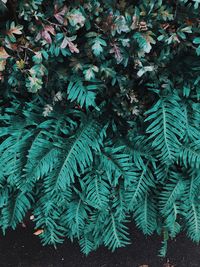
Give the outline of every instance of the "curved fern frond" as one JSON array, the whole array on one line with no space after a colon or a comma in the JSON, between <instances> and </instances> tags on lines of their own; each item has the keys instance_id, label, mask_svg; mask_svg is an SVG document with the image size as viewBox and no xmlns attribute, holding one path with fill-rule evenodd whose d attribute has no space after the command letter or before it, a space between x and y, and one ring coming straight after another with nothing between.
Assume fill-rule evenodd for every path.
<instances>
[{"instance_id":1,"label":"curved fern frond","mask_svg":"<svg viewBox=\"0 0 200 267\"><path fill-rule=\"evenodd\" d=\"M178 216L179 215L182 213L181 208L181 204L177 202L174 202L171 208L172 209L167 210L164 217L166 217L164 225L165 225L165 228L167 228L171 237L174 237L180 232L181 228L180 224L177 222Z\"/></svg>"},{"instance_id":2,"label":"curved fern frond","mask_svg":"<svg viewBox=\"0 0 200 267\"><path fill-rule=\"evenodd\" d=\"M142 232L146 235L151 235L155 230L157 226L157 211L155 203L154 203L152 197L150 202L150 197L147 192L144 196L144 198L136 204L136 208L135 206L133 213L133 216L135 219L137 227L142 230Z\"/></svg>"},{"instance_id":3,"label":"curved fern frond","mask_svg":"<svg viewBox=\"0 0 200 267\"><path fill-rule=\"evenodd\" d=\"M193 240L193 241L198 242L200 241L200 207L198 203L197 205L194 201L190 203L188 203L187 208L187 213L185 214L186 226L188 236Z\"/></svg>"},{"instance_id":4,"label":"curved fern frond","mask_svg":"<svg viewBox=\"0 0 200 267\"><path fill-rule=\"evenodd\" d=\"M44 231L43 232L40 236L41 240L44 245L51 244L56 245L56 243L62 243L67 230L61 219L64 211L69 201L69 193L65 193L61 192L60 193L59 195L53 195L52 197L51 191L50 193L44 194L35 205L35 208L33 212L34 216L34 220L36 224L35 229L41 229ZM60 218L60 220L57 219Z\"/></svg>"},{"instance_id":5,"label":"curved fern frond","mask_svg":"<svg viewBox=\"0 0 200 267\"><path fill-rule=\"evenodd\" d=\"M150 189L151 188L155 186L154 177L151 169L149 165L149 162L147 162L144 169L142 169L134 168L135 178L134 180L128 188L126 192L126 202L127 200L129 210L133 210L135 206L136 203L143 200L146 194Z\"/></svg>"},{"instance_id":6,"label":"curved fern frond","mask_svg":"<svg viewBox=\"0 0 200 267\"><path fill-rule=\"evenodd\" d=\"M100 150L101 140L99 137L100 125L94 121L88 121L80 128L74 136L69 137L66 143L62 143L60 148L61 152L58 158L58 162L55 167L55 170L51 173L51 178L46 180L48 186L48 180L52 180L52 186L56 187L54 189L65 188L75 181L75 176L80 176L80 174L84 172L85 168L90 165L93 161L93 152Z\"/></svg>"},{"instance_id":7,"label":"curved fern frond","mask_svg":"<svg viewBox=\"0 0 200 267\"><path fill-rule=\"evenodd\" d=\"M155 157L154 152L146 137L147 136L136 136L138 137L134 137L131 141L128 140L127 142L125 139L126 146L124 151L130 155L131 155L133 163L137 166L136 167L140 169L145 168L145 164L146 160L153 162L156 161Z\"/></svg>"},{"instance_id":8,"label":"curved fern frond","mask_svg":"<svg viewBox=\"0 0 200 267\"><path fill-rule=\"evenodd\" d=\"M106 175L99 173L101 172L97 170L94 172L90 173L83 178L84 183L85 181L86 189L86 202L93 207L98 209L102 209L107 207L108 206L109 198L110 191L109 190L110 187L107 181L104 176Z\"/></svg>"},{"instance_id":9,"label":"curved fern frond","mask_svg":"<svg viewBox=\"0 0 200 267\"><path fill-rule=\"evenodd\" d=\"M77 200L74 200L70 203L69 203L66 215L66 222L70 230L69 236L72 238L75 237L81 238L80 237L84 228L86 224L86 220L88 216L87 213L86 208L81 199Z\"/></svg>"},{"instance_id":10,"label":"curved fern frond","mask_svg":"<svg viewBox=\"0 0 200 267\"><path fill-rule=\"evenodd\" d=\"M116 147L114 146L112 147L104 147L100 156L100 168L102 168L106 173L109 181L113 186L117 186L120 177L122 177L124 180L125 187L134 179L135 175L133 169L133 165L131 161L130 155L124 153L124 146L120 146Z\"/></svg>"},{"instance_id":11,"label":"curved fern frond","mask_svg":"<svg viewBox=\"0 0 200 267\"><path fill-rule=\"evenodd\" d=\"M179 140L183 138L184 128L184 118L182 110L179 104L179 98L174 95L171 97L167 97L159 99L155 105L147 112L148 116L145 121L151 121L151 123L148 127L146 131L150 135L149 139L153 139L152 142L152 146L158 151L159 155L158 155L162 162L168 164L173 163L176 159L180 149L180 144Z\"/></svg>"},{"instance_id":12,"label":"curved fern frond","mask_svg":"<svg viewBox=\"0 0 200 267\"><path fill-rule=\"evenodd\" d=\"M95 101L96 95L99 89L99 86L96 84L86 85L85 86L81 80L79 80L75 82L70 82L67 89L68 97L69 100L72 101L76 101L81 107L85 106L87 109L90 105L91 106L95 107L96 105Z\"/></svg>"},{"instance_id":13,"label":"curved fern frond","mask_svg":"<svg viewBox=\"0 0 200 267\"><path fill-rule=\"evenodd\" d=\"M86 234L79 240L80 248L81 246L81 251L86 255L87 255L92 251L94 250L94 243L92 242L87 234Z\"/></svg>"},{"instance_id":14,"label":"curved fern frond","mask_svg":"<svg viewBox=\"0 0 200 267\"><path fill-rule=\"evenodd\" d=\"M187 197L189 201L192 201L198 196L200 187L200 176L198 172L194 171L191 171L187 174L189 174L189 177L186 189Z\"/></svg>"},{"instance_id":15,"label":"curved fern frond","mask_svg":"<svg viewBox=\"0 0 200 267\"><path fill-rule=\"evenodd\" d=\"M115 214L115 215L118 219L120 221L124 220L126 218L127 210L126 193L126 191L122 182L117 189L113 192L112 203L112 209Z\"/></svg>"},{"instance_id":16,"label":"curved fern frond","mask_svg":"<svg viewBox=\"0 0 200 267\"><path fill-rule=\"evenodd\" d=\"M23 219L28 210L31 208L31 202L32 196L29 194L24 194L23 192L19 192L14 199L14 201L10 203L9 218L9 226L10 226L14 229L15 229L18 223L22 222Z\"/></svg>"},{"instance_id":17,"label":"curved fern frond","mask_svg":"<svg viewBox=\"0 0 200 267\"><path fill-rule=\"evenodd\" d=\"M175 201L179 199L180 197L184 192L186 187L186 183L185 183L180 175L176 173L171 171L170 175L169 180L164 186L160 195L160 199L159 203L160 207L160 210L162 214L166 214L168 211L172 209L175 202Z\"/></svg>"},{"instance_id":18,"label":"curved fern frond","mask_svg":"<svg viewBox=\"0 0 200 267\"><path fill-rule=\"evenodd\" d=\"M110 213L110 215L107 219L105 223L105 230L103 234L103 241L105 245L106 246L113 251L117 248L126 246L126 245L130 244L130 242L128 236L127 230L128 228L123 224L127 221L120 221L115 217L113 213Z\"/></svg>"},{"instance_id":19,"label":"curved fern frond","mask_svg":"<svg viewBox=\"0 0 200 267\"><path fill-rule=\"evenodd\" d=\"M200 166L200 140L197 140L193 142L188 144L183 145L180 151L180 153L179 155L181 163L183 163L185 167L190 167L188 166L195 168L199 168Z\"/></svg>"},{"instance_id":20,"label":"curved fern frond","mask_svg":"<svg viewBox=\"0 0 200 267\"><path fill-rule=\"evenodd\" d=\"M199 128L200 123L199 116L200 115L199 110L199 104L192 101L187 101L189 102L182 103L183 110L184 114L183 118L184 118L185 129L184 140L186 141L190 140L191 141L199 140L200 138L200 131L198 130Z\"/></svg>"},{"instance_id":21,"label":"curved fern frond","mask_svg":"<svg viewBox=\"0 0 200 267\"><path fill-rule=\"evenodd\" d=\"M18 187L22 178L24 165L26 162L26 157L27 151L31 137L32 137L32 133L27 131L24 131L20 132L17 135L14 131L13 135L8 137L1 143L0 148L0 155L1 159L0 166L2 174L2 175L7 181L11 186ZM1 181L1 176L0 179Z\"/></svg>"}]
</instances>

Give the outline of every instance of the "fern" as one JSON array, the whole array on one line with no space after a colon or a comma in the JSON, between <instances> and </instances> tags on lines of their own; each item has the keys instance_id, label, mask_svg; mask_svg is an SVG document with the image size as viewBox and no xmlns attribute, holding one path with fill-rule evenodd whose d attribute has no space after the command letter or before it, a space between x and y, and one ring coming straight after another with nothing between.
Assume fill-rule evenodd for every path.
<instances>
[{"instance_id":1,"label":"fern","mask_svg":"<svg viewBox=\"0 0 200 267\"><path fill-rule=\"evenodd\" d=\"M68 95L68 99L71 101L76 101L81 107L85 106L87 109L90 105L91 106L95 107L96 105L95 100L98 89L98 85L94 84L88 85L84 85L82 81L77 81L75 82L70 82L67 89Z\"/></svg>"},{"instance_id":2,"label":"fern","mask_svg":"<svg viewBox=\"0 0 200 267\"><path fill-rule=\"evenodd\" d=\"M108 206L109 198L109 192L110 194L109 187L110 187L104 174L101 174L100 171L96 170L96 172L92 173L90 173L84 177L84 179L86 187L86 193L87 197L86 199L87 203L95 208L99 209L103 209L107 207Z\"/></svg>"},{"instance_id":3,"label":"fern","mask_svg":"<svg viewBox=\"0 0 200 267\"><path fill-rule=\"evenodd\" d=\"M93 249L94 245L92 241L91 241L87 235L85 235L80 239L79 243L81 248L81 251L86 255L88 255Z\"/></svg>"},{"instance_id":4,"label":"fern","mask_svg":"<svg viewBox=\"0 0 200 267\"><path fill-rule=\"evenodd\" d=\"M133 216L135 218L136 224L141 231L146 235L150 235L154 232L157 227L157 213L156 206L152 199L151 198L151 202L149 199L150 197L147 192L141 201L137 203L135 209L134 207Z\"/></svg>"},{"instance_id":5,"label":"fern","mask_svg":"<svg viewBox=\"0 0 200 267\"><path fill-rule=\"evenodd\" d=\"M126 200L126 191L123 184L121 183L119 186L113 193L112 207L116 217L120 220L118 221L122 221L126 218L128 211L127 213L127 208L128 204Z\"/></svg>"},{"instance_id":6,"label":"fern","mask_svg":"<svg viewBox=\"0 0 200 267\"><path fill-rule=\"evenodd\" d=\"M184 123L186 128L185 129L185 134L184 139L188 141L189 140L193 142L194 141L198 140L200 136L199 135L198 126L199 128L199 122L200 124L198 113L199 115L199 106L198 104L193 102L193 101L182 102L182 106L184 114Z\"/></svg>"},{"instance_id":7,"label":"fern","mask_svg":"<svg viewBox=\"0 0 200 267\"><path fill-rule=\"evenodd\" d=\"M131 210L133 210L136 203L143 200L147 192L149 192L151 188L155 186L154 182L154 178L151 170L149 167L149 162L147 162L144 169L139 169L135 168L135 178L132 183L129 187L127 191L126 198L127 198L128 208Z\"/></svg>"},{"instance_id":8,"label":"fern","mask_svg":"<svg viewBox=\"0 0 200 267\"><path fill-rule=\"evenodd\" d=\"M178 217L180 217L182 215L181 204L176 201L175 201L171 207L165 214L166 219L165 220L165 228L168 229L170 237L174 237L180 232L181 228L181 226L179 222L178 221Z\"/></svg>"},{"instance_id":9,"label":"fern","mask_svg":"<svg viewBox=\"0 0 200 267\"><path fill-rule=\"evenodd\" d=\"M72 236L76 237L80 237L83 230L85 226L86 222L87 215L87 211L84 206L82 201L81 199L79 200L75 200L73 201L69 204L66 216L67 223L70 229L71 233Z\"/></svg>"},{"instance_id":10,"label":"fern","mask_svg":"<svg viewBox=\"0 0 200 267\"><path fill-rule=\"evenodd\" d=\"M146 121L152 121L150 125L149 125L147 129L147 133L150 134L150 139L152 139L152 145L159 153L159 158L164 162L173 163L176 159L179 153L180 141L183 137L184 127L184 119L182 111L179 102L179 98L175 96L164 97L159 99L155 105L145 114L149 115Z\"/></svg>"},{"instance_id":11,"label":"fern","mask_svg":"<svg viewBox=\"0 0 200 267\"><path fill-rule=\"evenodd\" d=\"M188 204L187 208L187 212L185 216L186 223L187 229L187 233L188 235L193 241L198 242L200 241L200 214L199 205L198 205L193 201L192 201Z\"/></svg>"},{"instance_id":12,"label":"fern","mask_svg":"<svg viewBox=\"0 0 200 267\"><path fill-rule=\"evenodd\" d=\"M36 231L44 245L62 243L67 237L80 243L82 252L87 254L103 245L112 250L129 244L128 230L129 224L135 224L146 236L156 232L163 235L163 246L160 252L163 257L166 253L168 239L176 236L184 228L192 240L200 242L200 174L200 89L199 66L200 45L199 28L192 22L199 19L198 0L191 4L187 0L179 1L180 13L169 0L164 6L162 1L136 1L134 5L125 0L122 5L111 1L89 1L91 5L86 5L81 1L74 1L66 7L64 1L59 1L58 9L51 5L52 1L32 0L30 5L24 5L24 0L15 1L16 7L16 21L2 21L0 36L0 174L0 226L4 233L9 227L16 228L30 212L33 216ZM39 13L37 24L31 14ZM25 27L26 20L35 27ZM179 25L173 33L173 24ZM26 46L22 44L22 39L26 40Z\"/></svg>"},{"instance_id":13,"label":"fern","mask_svg":"<svg viewBox=\"0 0 200 267\"><path fill-rule=\"evenodd\" d=\"M112 212L111 212L105 223L105 231L103 235L103 238L105 246L107 246L112 250L119 247L123 247L129 244L130 242L128 236L127 230L128 228L123 224L127 221L123 221L121 222L117 220L117 219Z\"/></svg>"},{"instance_id":14,"label":"fern","mask_svg":"<svg viewBox=\"0 0 200 267\"><path fill-rule=\"evenodd\" d=\"M198 140L197 140L193 142L183 146L180 152L180 159L182 163L183 163L185 167L190 167L188 166L195 168L199 168L200 160L200 141Z\"/></svg>"},{"instance_id":15,"label":"fern","mask_svg":"<svg viewBox=\"0 0 200 267\"><path fill-rule=\"evenodd\" d=\"M160 209L162 214L166 214L172 208L175 201L179 199L180 197L184 192L186 185L185 183L177 173L171 172L170 175L168 183L165 185L160 196Z\"/></svg>"},{"instance_id":16,"label":"fern","mask_svg":"<svg viewBox=\"0 0 200 267\"><path fill-rule=\"evenodd\" d=\"M134 178L134 173L132 169L133 164L131 162L130 156L127 154L123 153L124 147L122 146L118 146L116 147L104 147L101 154L100 159L101 169L102 167L105 171L107 175L108 179L111 184L115 186L118 184L119 180L120 177L124 179L124 183L126 187Z\"/></svg>"},{"instance_id":17,"label":"fern","mask_svg":"<svg viewBox=\"0 0 200 267\"><path fill-rule=\"evenodd\" d=\"M99 135L98 130L99 132L99 125L92 121L86 123L79 129L75 135L70 137L61 149L62 151L58 157L58 163L56 168L51 174L51 175L55 188L65 188L75 181L75 175L79 177L79 167L81 172L84 172L85 168L90 165L93 160L93 155L92 150L96 151L100 149L101 140L98 139Z\"/></svg>"},{"instance_id":18,"label":"fern","mask_svg":"<svg viewBox=\"0 0 200 267\"><path fill-rule=\"evenodd\" d=\"M194 200L198 195L199 190L200 186L200 177L198 173L199 172L193 171L189 170L191 171L188 174L189 178L186 189L187 195L188 200L189 202Z\"/></svg>"},{"instance_id":19,"label":"fern","mask_svg":"<svg viewBox=\"0 0 200 267\"><path fill-rule=\"evenodd\" d=\"M14 229L15 229L18 223L22 222L23 219L28 210L30 209L31 205L32 196L29 194L25 195L23 192L19 192L12 195L13 201L11 201L5 205L4 204L2 217L1 220L6 224L2 225L3 229L5 229L9 226L10 226Z\"/></svg>"}]
</instances>

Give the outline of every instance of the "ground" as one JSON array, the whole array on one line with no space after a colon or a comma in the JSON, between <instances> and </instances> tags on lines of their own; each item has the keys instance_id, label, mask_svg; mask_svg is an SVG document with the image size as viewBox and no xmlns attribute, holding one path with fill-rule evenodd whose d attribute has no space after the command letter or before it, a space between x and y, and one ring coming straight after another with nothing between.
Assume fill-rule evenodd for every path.
<instances>
[{"instance_id":1,"label":"ground","mask_svg":"<svg viewBox=\"0 0 200 267\"><path fill-rule=\"evenodd\" d=\"M200 267L200 246L195 245L182 234L173 241L170 240L167 258L162 259L157 256L161 239L155 236L146 239L141 233L133 229L131 236L133 241L131 245L125 248L119 249L112 253L105 248L101 248L95 252L86 257L80 253L79 247L76 243L72 244L68 241L61 245L60 245L56 251L53 247L42 247L40 243L39 238L33 235L33 230L29 227L20 227L15 231L11 231L7 232L6 236L0 236L0 267Z\"/></svg>"}]
</instances>

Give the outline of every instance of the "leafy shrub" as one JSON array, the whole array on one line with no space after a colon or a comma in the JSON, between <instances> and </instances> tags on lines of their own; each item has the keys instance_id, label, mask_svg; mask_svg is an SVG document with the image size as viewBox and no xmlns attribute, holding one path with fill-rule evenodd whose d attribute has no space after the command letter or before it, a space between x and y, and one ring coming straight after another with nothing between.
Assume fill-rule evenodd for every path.
<instances>
[{"instance_id":1,"label":"leafy shrub","mask_svg":"<svg viewBox=\"0 0 200 267\"><path fill-rule=\"evenodd\" d=\"M196 242L200 242L200 130L200 86L199 71L200 39L199 0L159 1L150 0L130 1L97 1L31 0L9 1L3 0L0 4L2 16L0 42L0 108L1 114L0 143L0 226L4 232L9 227L15 228L30 211L35 224L36 232L41 238L43 244L53 244L62 243L66 237L79 240L82 251L86 254L103 244L112 250L130 243L128 230L132 220L147 236L155 232L163 235L163 246L159 254L164 255L166 251L168 238L173 238L182 230L186 230L189 237Z\"/></svg>"}]
</instances>

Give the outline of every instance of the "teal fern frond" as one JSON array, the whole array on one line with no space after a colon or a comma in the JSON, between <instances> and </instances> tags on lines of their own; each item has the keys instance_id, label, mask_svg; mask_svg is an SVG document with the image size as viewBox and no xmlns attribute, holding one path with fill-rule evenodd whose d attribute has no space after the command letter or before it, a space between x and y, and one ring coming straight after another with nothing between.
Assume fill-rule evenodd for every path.
<instances>
[{"instance_id":1,"label":"teal fern frond","mask_svg":"<svg viewBox=\"0 0 200 267\"><path fill-rule=\"evenodd\" d=\"M93 249L94 251L94 243L92 242L87 234L86 234L79 240L80 248L81 246L81 251L87 256Z\"/></svg>"},{"instance_id":2,"label":"teal fern frond","mask_svg":"<svg viewBox=\"0 0 200 267\"><path fill-rule=\"evenodd\" d=\"M182 101L182 106L184 117L185 130L184 139L187 142L192 142L198 140L199 140L200 136L199 126L200 124L199 115L199 104L192 101L184 101L183 103Z\"/></svg>"},{"instance_id":3,"label":"teal fern frond","mask_svg":"<svg viewBox=\"0 0 200 267\"><path fill-rule=\"evenodd\" d=\"M54 166L56 163L60 151L59 150L46 136L41 130L33 139L29 150L27 154L27 160L26 164L23 169L24 173L20 182L20 186L21 190L31 190L35 183L37 181L46 176L53 170Z\"/></svg>"},{"instance_id":4,"label":"teal fern frond","mask_svg":"<svg viewBox=\"0 0 200 267\"><path fill-rule=\"evenodd\" d=\"M129 140L125 140L125 144L126 144L125 148L125 152L126 152L131 155L133 163L137 166L136 167L140 169L145 168L145 164L146 160L153 162L157 161L156 160L155 155L155 151L153 150L151 145L145 135L141 135L136 137L135 136ZM130 135L129 133L129 137L130 139Z\"/></svg>"},{"instance_id":5,"label":"teal fern frond","mask_svg":"<svg viewBox=\"0 0 200 267\"><path fill-rule=\"evenodd\" d=\"M142 232L146 235L150 235L154 232L157 227L157 209L155 203L152 198L148 193L146 193L141 201L138 202L135 207L133 211L133 216L135 219L137 227L142 230ZM151 202L150 200L151 197Z\"/></svg>"},{"instance_id":6,"label":"teal fern frond","mask_svg":"<svg viewBox=\"0 0 200 267\"><path fill-rule=\"evenodd\" d=\"M126 223L126 220L122 221L120 221L116 218L112 212L111 212L105 223L105 230L103 234L103 241L105 245L106 246L113 251L113 250L117 248L126 246L126 245L130 244L130 241L128 237L128 231L127 233L128 227L123 224Z\"/></svg>"},{"instance_id":7,"label":"teal fern frond","mask_svg":"<svg viewBox=\"0 0 200 267\"><path fill-rule=\"evenodd\" d=\"M66 206L69 201L69 198L71 198L70 192L60 195L63 197L60 197L56 195L52 196L52 192L45 194L39 199L35 205L35 208L33 212L34 217L34 221L36 222L35 228L38 229L42 229L43 232L40 236L41 240L44 245L50 244L52 245L56 245L56 243L62 243L64 240L64 236L66 236L66 227L62 226L58 218L62 218L62 215L64 211L64 207ZM62 198L64 198L64 203Z\"/></svg>"},{"instance_id":8,"label":"teal fern frond","mask_svg":"<svg viewBox=\"0 0 200 267\"><path fill-rule=\"evenodd\" d=\"M14 193L9 195L10 199L12 196L12 201L5 201L7 202L3 204L1 215L0 224L2 227L2 228L4 232L6 228L11 227L14 229L15 229L18 223L22 222L23 218L24 220L25 215L30 208L31 206L31 202L33 201L32 197L30 193L25 195L23 192L16 192Z\"/></svg>"},{"instance_id":9,"label":"teal fern frond","mask_svg":"<svg viewBox=\"0 0 200 267\"><path fill-rule=\"evenodd\" d=\"M165 184L160 195L160 202L159 200L160 210L163 215L164 214L168 213L168 211L172 209L175 202L180 199L186 188L186 184L179 173L171 171L169 175L170 175L168 179L168 183Z\"/></svg>"},{"instance_id":10,"label":"teal fern frond","mask_svg":"<svg viewBox=\"0 0 200 267\"><path fill-rule=\"evenodd\" d=\"M148 116L146 121L150 121L150 125L148 127L146 131L150 136L149 137L152 142L152 146L158 151L160 160L164 163L170 164L176 161L179 151L180 141L183 137L185 125L184 124L184 118L183 113L181 107L179 103L179 98L174 95L173 96L163 97L157 101L157 103L146 113Z\"/></svg>"},{"instance_id":11,"label":"teal fern frond","mask_svg":"<svg viewBox=\"0 0 200 267\"><path fill-rule=\"evenodd\" d=\"M134 178L135 176L132 166L133 168L133 164L131 161L130 155L126 154L124 151L124 146L116 146L108 147L110 146L106 146L100 151L102 152L100 156L100 165L102 169L104 169L107 175L110 184L115 186L118 184L119 180L120 177L124 179L125 188Z\"/></svg>"},{"instance_id":12,"label":"teal fern frond","mask_svg":"<svg viewBox=\"0 0 200 267\"><path fill-rule=\"evenodd\" d=\"M126 194L126 202L127 200L129 210L133 210L135 206L136 203L142 201L144 198L146 194L146 193L150 191L150 189L155 187L155 183L154 178L152 171L150 167L150 163L148 161L145 166L146 167L142 169L134 168L135 178L132 182L130 186L128 188Z\"/></svg>"},{"instance_id":13,"label":"teal fern frond","mask_svg":"<svg viewBox=\"0 0 200 267\"><path fill-rule=\"evenodd\" d=\"M199 168L200 164L200 140L196 140L188 144L183 145L181 148L179 156L180 158L181 163L186 167Z\"/></svg>"},{"instance_id":14,"label":"teal fern frond","mask_svg":"<svg viewBox=\"0 0 200 267\"><path fill-rule=\"evenodd\" d=\"M193 201L198 197L200 186L200 176L198 170L192 170L192 171L190 170L187 174L189 178L187 182L186 191L186 195L187 193L186 197L188 200L186 201Z\"/></svg>"},{"instance_id":15,"label":"teal fern frond","mask_svg":"<svg viewBox=\"0 0 200 267\"><path fill-rule=\"evenodd\" d=\"M76 200L74 200L69 203L66 215L66 221L68 226L70 230L70 234L69 234L71 238L76 237L80 237L83 231L86 224L87 216L88 218L87 211L86 207L87 208L84 204L81 198Z\"/></svg>"},{"instance_id":16,"label":"teal fern frond","mask_svg":"<svg viewBox=\"0 0 200 267\"><path fill-rule=\"evenodd\" d=\"M193 241L198 242L200 241L200 207L198 203L195 203L195 201L192 201L187 204L187 212L185 215L186 227L188 236L193 240Z\"/></svg>"},{"instance_id":17,"label":"teal fern frond","mask_svg":"<svg viewBox=\"0 0 200 267\"><path fill-rule=\"evenodd\" d=\"M48 178L47 182L52 179L52 183L55 188L65 188L75 181L75 176L80 176L80 173L83 173L86 167L90 166L93 161L93 151L100 151L101 139L99 138L100 126L97 122L90 120L92 121L85 122L85 125L82 125L75 134L68 138L68 140L60 145L61 152L58 157L58 163L55 168L51 174L51 179Z\"/></svg>"},{"instance_id":18,"label":"teal fern frond","mask_svg":"<svg viewBox=\"0 0 200 267\"><path fill-rule=\"evenodd\" d=\"M86 175L83 179L83 180L85 184L85 188L87 197L86 198L86 202L91 206L97 209L103 209L107 207L108 206L110 190L110 186L107 179L106 180L105 174L98 170L95 171Z\"/></svg>"},{"instance_id":19,"label":"teal fern frond","mask_svg":"<svg viewBox=\"0 0 200 267\"><path fill-rule=\"evenodd\" d=\"M180 232L181 228L181 226L179 222L178 223L179 216L180 218L183 212L182 210L182 206L180 202L176 201L172 204L172 206L167 211L164 215L165 219L164 225L167 230L168 230L170 237L174 237Z\"/></svg>"},{"instance_id":20,"label":"teal fern frond","mask_svg":"<svg viewBox=\"0 0 200 267\"><path fill-rule=\"evenodd\" d=\"M67 89L68 97L69 100L72 101L76 101L81 107L85 106L87 108L91 106L95 107L96 105L95 98L96 100L96 95L98 92L99 88L98 84L93 83L95 84L85 85L84 86L83 81L79 80L75 82L70 82Z\"/></svg>"},{"instance_id":21,"label":"teal fern frond","mask_svg":"<svg viewBox=\"0 0 200 267\"><path fill-rule=\"evenodd\" d=\"M114 190L113 189L112 204L112 209L115 214L116 217L121 221L125 219L128 213L127 207L128 205L126 195L126 191L124 187L124 184L121 182L118 187Z\"/></svg>"}]
</instances>

